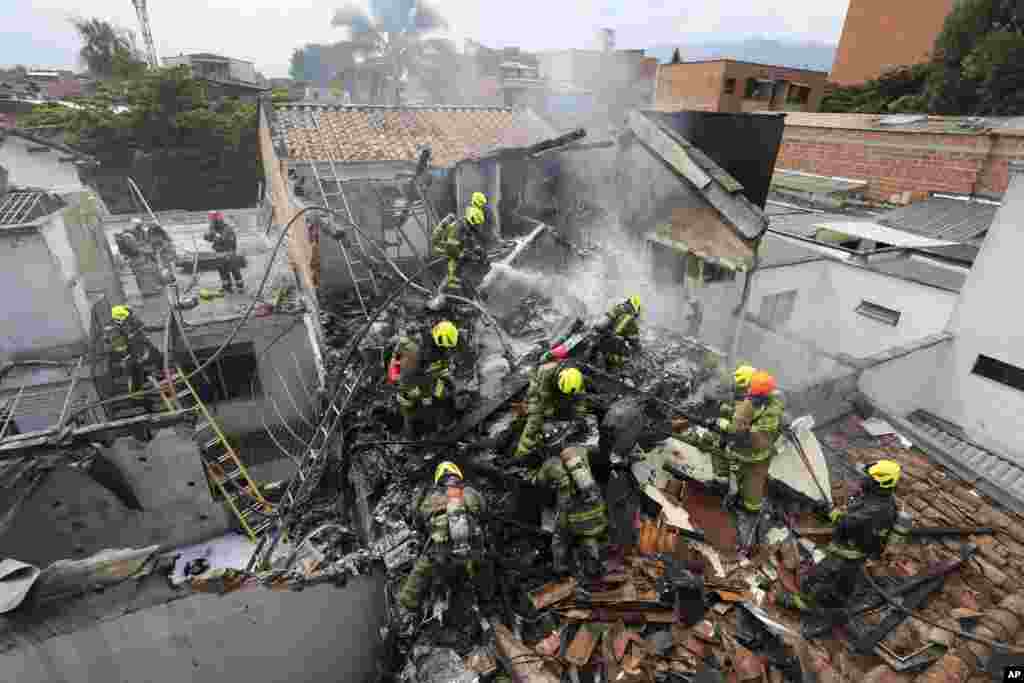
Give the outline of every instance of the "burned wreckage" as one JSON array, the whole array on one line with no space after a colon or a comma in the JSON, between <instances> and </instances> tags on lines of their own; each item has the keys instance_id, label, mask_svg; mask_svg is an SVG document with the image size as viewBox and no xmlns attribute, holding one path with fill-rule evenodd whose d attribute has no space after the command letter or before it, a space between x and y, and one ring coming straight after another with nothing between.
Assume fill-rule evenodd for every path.
<instances>
[{"instance_id":1,"label":"burned wreckage","mask_svg":"<svg viewBox=\"0 0 1024 683\"><path fill-rule=\"evenodd\" d=\"M971 545L926 575L879 585L859 580L865 557L849 558L840 573L851 590L846 606L796 604L804 613L796 625L762 609L771 592L800 594L804 575L843 543L840 520L826 457L812 430L814 418L783 416L779 397L768 447L775 456L762 464L758 492L729 475L724 489L715 458L731 458L736 429L722 416L743 400L724 353L646 318L634 276L621 277L620 262L629 257L613 239L584 248L537 220L520 238L501 240L483 229L487 197L476 191L464 214L437 221L432 260L404 270L378 248L365 254L373 265L374 290L388 293L370 298L353 275L351 296L321 300L322 320L327 335L329 384L319 423L292 481L265 493L276 508L278 525L263 537L248 569L272 584L344 583L345 577L385 565L388 625L383 631L379 679L408 681L711 680L734 674L744 681L767 673L797 682L821 668L804 641L846 628L855 654L878 653L879 641L909 616L892 595L920 604L977 550ZM709 167L714 163L651 120L634 116L633 131L647 152L660 156L675 179L705 188L706 208L728 215L708 175L665 147L676 144ZM806 536L823 518L839 524L826 553ZM943 654L935 648L899 662L899 671L922 670ZM344 241L343 215L324 210L320 230ZM583 292L576 271L596 272L601 292ZM593 220L595 232L614 235L620 227L610 214ZM986 534L992 529L931 529L936 537ZM861 474L885 487L876 463L867 463ZM575 134L544 145L556 149L582 136Z\"/></svg>"},{"instance_id":2,"label":"burned wreckage","mask_svg":"<svg viewBox=\"0 0 1024 683\"><path fill-rule=\"evenodd\" d=\"M320 196L285 214L283 237L301 215L321 244L336 243L347 285L342 292L319 288L324 389L307 392L318 404L301 450L277 446L295 467L292 477L270 485L255 484L223 434L213 450L201 450L201 465L248 537L232 538L238 557L213 568L202 543L170 556L174 586L221 594L251 586L300 590L320 584L347 585L351 576L383 574L386 626L376 644L379 681L635 681L860 679L870 662L903 674L942 667L961 654L954 644L1010 642L1024 619L1024 597L1003 595L1012 578L986 559L1024 546L1009 515L921 514L925 527L910 521L891 496L901 472L915 494L948 482L913 452L883 443L847 450L834 425L816 429L806 402L791 416L771 375L716 350L736 338L742 317L734 310L718 319L709 304L706 338L696 337L702 323L678 315L696 299L650 276L651 249L700 269L749 273L765 216L741 193L744 186L652 114L632 112L627 132L614 143L579 144L580 131L529 147L494 152L504 160L598 149L615 182L583 213L559 217L560 230L527 215L526 201L500 182L479 182L455 192L466 204L442 219L425 189L430 150L422 151L414 175L402 177L397 226L425 217L419 235L394 235L413 255L404 260L385 253L391 245L368 234L363 208L344 198L345 181L321 179L311 164ZM935 631L910 638L909 613L935 604L951 606L956 581L981 567L998 623L981 618L982 598L952 623L941 610ZM183 375L199 409L161 412L160 418L200 413L195 434L215 423ZM567 164L562 190L586 186L586 172ZM840 606L820 589L821 585L848 588ZM866 529L871 552L855 557ZM945 497L974 501L967 488ZM849 497L847 479L861 490Z\"/></svg>"}]
</instances>

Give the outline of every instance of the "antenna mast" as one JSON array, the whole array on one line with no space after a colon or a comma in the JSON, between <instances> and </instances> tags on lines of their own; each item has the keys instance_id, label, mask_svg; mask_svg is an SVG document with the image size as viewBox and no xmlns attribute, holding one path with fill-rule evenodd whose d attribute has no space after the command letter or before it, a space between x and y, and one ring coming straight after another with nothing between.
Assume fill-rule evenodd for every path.
<instances>
[{"instance_id":1,"label":"antenna mast","mask_svg":"<svg viewBox=\"0 0 1024 683\"><path fill-rule=\"evenodd\" d=\"M146 53L147 61L152 68L159 68L159 61L151 32L146 0L132 0L132 3L136 10L144 41L146 48Z\"/></svg>"}]
</instances>

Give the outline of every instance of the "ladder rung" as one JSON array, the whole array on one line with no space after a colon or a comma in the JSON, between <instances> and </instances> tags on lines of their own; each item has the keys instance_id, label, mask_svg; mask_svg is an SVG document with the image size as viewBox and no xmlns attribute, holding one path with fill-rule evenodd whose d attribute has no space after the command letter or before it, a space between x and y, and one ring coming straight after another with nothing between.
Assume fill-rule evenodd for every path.
<instances>
[{"instance_id":1,"label":"ladder rung","mask_svg":"<svg viewBox=\"0 0 1024 683\"><path fill-rule=\"evenodd\" d=\"M204 421L197 423L194 427L194 432L197 433L204 431L213 427L212 423L204 420Z\"/></svg>"},{"instance_id":2,"label":"ladder rung","mask_svg":"<svg viewBox=\"0 0 1024 683\"><path fill-rule=\"evenodd\" d=\"M331 403L330 408L336 415L341 416L341 411L335 403ZM346 385L343 387L351 393L352 390Z\"/></svg>"},{"instance_id":3,"label":"ladder rung","mask_svg":"<svg viewBox=\"0 0 1024 683\"><path fill-rule=\"evenodd\" d=\"M219 436L211 440L204 443L201 447L203 451L205 451L215 445L222 444L221 440Z\"/></svg>"},{"instance_id":4,"label":"ladder rung","mask_svg":"<svg viewBox=\"0 0 1024 683\"><path fill-rule=\"evenodd\" d=\"M226 452L218 458L216 462L219 464L222 463L233 460L235 459L232 453Z\"/></svg>"},{"instance_id":5,"label":"ladder rung","mask_svg":"<svg viewBox=\"0 0 1024 683\"><path fill-rule=\"evenodd\" d=\"M272 526L273 520L271 519L266 519L265 521L258 525L254 527L250 527L254 535L258 535Z\"/></svg>"}]
</instances>

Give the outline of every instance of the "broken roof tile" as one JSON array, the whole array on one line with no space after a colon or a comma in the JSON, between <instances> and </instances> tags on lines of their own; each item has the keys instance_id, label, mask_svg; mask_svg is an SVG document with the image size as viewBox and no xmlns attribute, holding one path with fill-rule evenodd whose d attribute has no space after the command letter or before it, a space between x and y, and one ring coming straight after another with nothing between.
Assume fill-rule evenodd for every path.
<instances>
[{"instance_id":1,"label":"broken roof tile","mask_svg":"<svg viewBox=\"0 0 1024 683\"><path fill-rule=\"evenodd\" d=\"M273 136L281 153L293 160L333 160L341 162L398 161L415 162L422 148L429 145L432 151L432 165L439 167L449 167L464 159L484 155L500 147L524 147L554 136L549 126L530 112L508 109L459 106L401 107L315 105L311 104L275 105L269 117Z\"/></svg>"}]
</instances>

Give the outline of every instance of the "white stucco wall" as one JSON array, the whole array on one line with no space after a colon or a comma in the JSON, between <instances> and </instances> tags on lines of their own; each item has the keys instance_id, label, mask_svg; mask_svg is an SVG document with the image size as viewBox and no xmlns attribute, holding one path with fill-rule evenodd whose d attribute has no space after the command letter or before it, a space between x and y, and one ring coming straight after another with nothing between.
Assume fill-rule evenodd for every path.
<instances>
[{"instance_id":1,"label":"white stucco wall","mask_svg":"<svg viewBox=\"0 0 1024 683\"><path fill-rule=\"evenodd\" d=\"M958 424L975 440L1024 462L1024 445L1020 437L1024 403L1024 392L970 373L980 353L1024 369L1024 317L1020 316L1017 293L1020 277L1020 255L1024 250L1024 169L1018 165L1011 173L1010 185L964 287L948 327L955 337L949 362L936 370L934 390L929 393L931 404L927 408L941 417Z\"/></svg>"},{"instance_id":2,"label":"white stucco wall","mask_svg":"<svg viewBox=\"0 0 1024 683\"><path fill-rule=\"evenodd\" d=\"M798 291L792 316L784 328L820 347L833 353L862 358L923 338L943 330L951 314L957 298L956 293L908 281L836 261L817 261L757 271L752 291L750 312L758 314L764 297L791 290ZM859 314L856 309L863 299L902 312L897 326L891 326Z\"/></svg>"},{"instance_id":3,"label":"white stucco wall","mask_svg":"<svg viewBox=\"0 0 1024 683\"><path fill-rule=\"evenodd\" d=\"M937 371L949 366L953 347L952 341L947 341L863 370L858 383L859 390L874 403L887 412L897 416L905 416L919 409L934 411L934 399Z\"/></svg>"}]
</instances>

